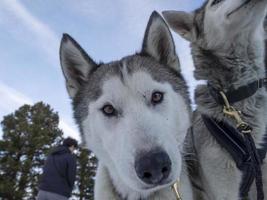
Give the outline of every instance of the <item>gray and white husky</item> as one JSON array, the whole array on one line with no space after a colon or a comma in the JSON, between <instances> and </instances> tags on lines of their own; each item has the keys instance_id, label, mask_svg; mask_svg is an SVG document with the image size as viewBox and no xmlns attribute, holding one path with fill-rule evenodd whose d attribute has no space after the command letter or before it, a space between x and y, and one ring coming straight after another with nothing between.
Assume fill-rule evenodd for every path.
<instances>
[{"instance_id":1,"label":"gray and white husky","mask_svg":"<svg viewBox=\"0 0 267 200\"><path fill-rule=\"evenodd\" d=\"M207 0L202 7L191 13L179 11L165 11L163 14L168 23L174 31L191 43L192 54L195 65L195 78L199 80L207 80L214 88L225 91L238 88L265 77L264 61L264 36L263 21L266 14L267 0ZM237 168L235 163L226 150L219 145L211 135L204 124L202 119L201 114L207 115L221 121L226 121L234 126L233 120L225 116L222 111L222 106L217 104L215 100L210 93L207 85L201 85L196 88L195 98L197 105L197 109L193 121L193 139L200 167L200 173L207 196L205 199L218 200L237 200L239 195L239 187L241 179L241 172ZM262 142L266 127L267 101L266 92L263 88L258 90L256 94L233 105L237 109L242 112L243 119L253 127L253 136L258 146ZM267 196L267 168L266 159L263 168L263 173L265 181L264 190ZM254 195L252 199L257 199Z\"/></svg>"},{"instance_id":2,"label":"gray and white husky","mask_svg":"<svg viewBox=\"0 0 267 200\"><path fill-rule=\"evenodd\" d=\"M99 161L96 178L95 195L95 200L116 200L163 199L176 200L170 186L180 178L182 196L187 200L192 199L192 193L183 166L182 149L187 130L190 126L190 103L186 84L180 72L179 60L176 54L173 39L167 25L158 13L154 12L151 16L144 37L142 49L140 53L122 58L121 60L108 63L95 63L77 43L69 35L64 34L61 44L60 53L60 61L65 78L68 92L73 104L74 116L79 127L83 138L88 148L94 152Z\"/></svg>"}]
</instances>

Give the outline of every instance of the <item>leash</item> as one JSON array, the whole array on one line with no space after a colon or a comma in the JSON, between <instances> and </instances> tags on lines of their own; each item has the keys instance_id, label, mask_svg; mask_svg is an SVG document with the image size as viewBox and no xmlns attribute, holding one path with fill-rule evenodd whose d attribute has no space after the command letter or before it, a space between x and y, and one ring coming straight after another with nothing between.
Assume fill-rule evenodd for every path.
<instances>
[{"instance_id":1,"label":"leash","mask_svg":"<svg viewBox=\"0 0 267 200\"><path fill-rule=\"evenodd\" d=\"M180 182L178 181L172 185L172 189L174 192L176 199L177 200L182 200L179 190L179 186Z\"/></svg>"},{"instance_id":2,"label":"leash","mask_svg":"<svg viewBox=\"0 0 267 200\"><path fill-rule=\"evenodd\" d=\"M236 128L229 124L223 121L219 121L215 119L203 114L202 117L204 123L209 131L216 140L230 155L235 162L238 169L243 172L242 179L240 184L239 193L242 200L247 200L251 185L252 185L255 179L255 181L257 192L257 200L263 200L264 198L262 179L261 165L266 156L267 152L267 134L265 134L265 138L261 144L262 148L257 149L254 141L252 135L253 130L251 126L247 123L242 120L241 116L241 112L236 109L231 105L235 103L244 99L248 98L256 93L258 89L263 88L267 82L265 78L263 78L250 83L244 86L242 86L236 89L231 88L225 93L220 90L215 89L209 82L208 84L208 88L211 95L214 99L216 103L223 106L223 113L227 116L235 120L236 124Z\"/></svg>"},{"instance_id":3,"label":"leash","mask_svg":"<svg viewBox=\"0 0 267 200\"><path fill-rule=\"evenodd\" d=\"M226 122L219 121L206 115L202 115L202 119L205 125L211 134L215 139L230 155L235 162L237 167L243 174L242 179L239 190L239 195L244 200L248 195L250 188L254 181L255 175L250 154L246 146L244 137L240 133L236 128ZM263 143L262 148L256 150L260 157L261 165L266 157L266 148Z\"/></svg>"},{"instance_id":4,"label":"leash","mask_svg":"<svg viewBox=\"0 0 267 200\"><path fill-rule=\"evenodd\" d=\"M180 194L179 189L180 182L178 181L172 185L172 189L174 193L176 200L182 200L182 198Z\"/></svg>"},{"instance_id":5,"label":"leash","mask_svg":"<svg viewBox=\"0 0 267 200\"><path fill-rule=\"evenodd\" d=\"M232 157L236 163L238 169L244 172L240 188L240 195L243 200L248 199L248 193L253 182L255 180L257 191L257 200L264 200L264 196L262 178L262 174L260 165L262 164L267 152L267 135L266 133L264 145L262 149L256 149L255 143L251 135L252 133L252 127L241 119L241 112L237 110L232 106L230 104L240 101L249 97L255 94L259 88L263 88L267 83L267 78L262 78L246 85L242 86L237 89L230 88L226 93L216 89L208 82L208 88L211 95L215 100L218 104L223 105L223 113L229 117L235 119L236 123L236 129L233 127L222 122L217 122L213 119L202 114L202 118L206 126L215 138L219 144L221 144L228 152ZM181 196L179 192L179 181L177 181L172 187L176 197L176 200L182 200Z\"/></svg>"},{"instance_id":6,"label":"leash","mask_svg":"<svg viewBox=\"0 0 267 200\"><path fill-rule=\"evenodd\" d=\"M224 92L220 91L220 94L223 99L224 103L223 109L223 113L227 116L234 119L236 123L236 127L239 132L242 133L243 137L244 137L245 145L249 153L252 165L252 170L251 172L255 174L255 180L257 191L257 200L264 200L264 195L262 178L261 163L258 152L256 148L255 143L251 135L253 130L251 126L247 123L242 120L240 111L236 110L233 106L231 106Z\"/></svg>"}]
</instances>

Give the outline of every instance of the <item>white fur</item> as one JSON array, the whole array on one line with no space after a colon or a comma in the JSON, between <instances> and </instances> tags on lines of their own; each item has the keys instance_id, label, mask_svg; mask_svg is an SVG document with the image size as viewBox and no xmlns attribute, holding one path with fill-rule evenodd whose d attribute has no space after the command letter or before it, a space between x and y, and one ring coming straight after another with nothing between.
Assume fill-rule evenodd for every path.
<instances>
[{"instance_id":1,"label":"white fur","mask_svg":"<svg viewBox=\"0 0 267 200\"><path fill-rule=\"evenodd\" d=\"M105 81L102 89L104 94L95 102L90 103L88 110L89 114L82 124L85 135L86 142L99 159L102 166L98 170L98 177L102 177L96 179L97 185L107 184L102 182L103 177L108 177L104 173L109 173L109 180L113 183L115 188L123 198L130 200L138 199L137 197L145 198L157 190L170 185L180 178L181 170L181 165L182 161L181 154L182 146L187 130L190 125L189 113L186 105L182 97L174 91L170 85L166 83L159 83L153 80L150 75L145 72L140 71L128 76L124 70L124 83L122 83L119 77L112 77ZM138 152L153 149L151 148L160 147L166 151L172 162L172 170L169 180L170 184L147 190L143 188L147 186L137 176L134 167L134 163L135 157ZM101 113L100 108L107 102L112 104L118 110L123 114L117 118L107 118ZM165 93L163 103L155 107L147 106L153 91L161 91ZM96 200L101 200L97 197L103 192L99 190L100 186L96 186Z\"/></svg>"},{"instance_id":2,"label":"white fur","mask_svg":"<svg viewBox=\"0 0 267 200\"><path fill-rule=\"evenodd\" d=\"M114 184L110 178L110 176L106 168L100 163L99 167L98 168L96 179L95 190L96 192L94 200L98 200L103 199L113 200L117 200L121 199L117 192L113 186L113 184ZM191 184L190 183L186 173L182 173L180 179L182 183L179 188L180 193L183 200L191 200L193 199L191 187L187 187ZM148 200L177 200L171 188L167 186L167 188L162 189L154 193ZM127 199L140 199L140 194L130 191L131 192Z\"/></svg>"}]
</instances>

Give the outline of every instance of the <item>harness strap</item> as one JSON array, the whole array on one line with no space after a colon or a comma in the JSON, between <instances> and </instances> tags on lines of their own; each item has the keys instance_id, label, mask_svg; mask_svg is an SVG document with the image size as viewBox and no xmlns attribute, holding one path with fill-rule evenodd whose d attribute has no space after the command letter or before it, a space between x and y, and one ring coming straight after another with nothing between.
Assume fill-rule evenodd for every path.
<instances>
[{"instance_id":1,"label":"harness strap","mask_svg":"<svg viewBox=\"0 0 267 200\"><path fill-rule=\"evenodd\" d=\"M251 135L252 134L244 134L245 140L246 145L249 152L251 156L252 166L253 170L255 174L255 179L257 194L257 200L264 200L264 195L262 177L261 164L258 153L257 152L256 148L255 143Z\"/></svg>"},{"instance_id":2,"label":"harness strap","mask_svg":"<svg viewBox=\"0 0 267 200\"><path fill-rule=\"evenodd\" d=\"M225 91L225 96L226 96L230 104L232 104L247 98L253 95L257 92L257 90L264 87L265 84L266 86L267 81L264 77L263 79L260 79L248 84L249 85L242 86L237 89L231 89L226 92ZM207 84L210 93L217 103L221 105L224 105L224 101L221 95L220 94L220 90L218 90L215 88L208 82L208 86Z\"/></svg>"},{"instance_id":3,"label":"harness strap","mask_svg":"<svg viewBox=\"0 0 267 200\"><path fill-rule=\"evenodd\" d=\"M239 194L240 198L245 200L246 199L248 198L248 194L251 186L253 183L255 175L255 173L251 164L251 162L248 162L244 164L243 172L242 175L242 179L239 190Z\"/></svg>"},{"instance_id":4,"label":"harness strap","mask_svg":"<svg viewBox=\"0 0 267 200\"><path fill-rule=\"evenodd\" d=\"M242 136L231 126L230 126L226 123L220 121L216 121L216 120L205 115L201 115L205 125L208 129L211 134L221 146L227 150L227 151L231 156L235 162L238 169L242 170L244 167L245 163L249 162L250 158L247 152Z\"/></svg>"},{"instance_id":5,"label":"harness strap","mask_svg":"<svg viewBox=\"0 0 267 200\"><path fill-rule=\"evenodd\" d=\"M222 147L228 152L235 162L238 169L243 172L242 179L239 192L240 193L240 197L244 198L248 196L248 193L253 182L256 177L256 185L258 181L257 189L258 187L259 189L257 190L261 190L260 181L261 174L260 172L260 164L262 164L264 159L266 156L266 149L256 149L255 145L250 134L244 137L251 137L251 138L246 138L242 137L239 131L227 123L216 120L205 115L202 115L203 122L208 129L211 134ZM262 199L262 195L260 191L258 193L258 199ZM251 154L252 152L255 152L252 157ZM254 162L258 164L254 166ZM258 153L259 157L256 157Z\"/></svg>"},{"instance_id":6,"label":"harness strap","mask_svg":"<svg viewBox=\"0 0 267 200\"><path fill-rule=\"evenodd\" d=\"M257 200L263 200L264 196L261 167L262 161L266 155L266 147L260 150L256 149L255 143L251 135L252 133L252 128L247 123L243 121L238 110L237 110L231 105L237 102L247 98L255 94L259 88L263 88L267 82L265 78L263 78L236 89L230 89L226 92L221 90L217 90L208 83L208 88L211 95L215 100L218 104L223 106L223 113L236 121L236 125L237 129L235 131L224 124L225 131L220 131L225 133L227 132L232 133L231 135L223 134L224 138L217 136L218 137L214 136L223 147L228 151L235 161L238 167L243 173L242 181L240 189L240 194L241 198L247 197L250 187L254 180L255 180L257 192ZM241 164L242 160L238 159L236 149L238 149L242 159L246 158L248 162ZM206 125L211 132L215 131L210 127L206 118ZM213 123L213 128L216 127L216 122L211 120L210 123ZM230 142L227 146L226 140ZM242 136L241 140L237 135ZM242 150L245 150L245 156ZM229 146L231 144L233 149ZM245 148L241 149L243 145ZM228 136L230 136L230 141ZM205 118L202 119L205 121ZM266 144L266 138L265 141Z\"/></svg>"}]
</instances>

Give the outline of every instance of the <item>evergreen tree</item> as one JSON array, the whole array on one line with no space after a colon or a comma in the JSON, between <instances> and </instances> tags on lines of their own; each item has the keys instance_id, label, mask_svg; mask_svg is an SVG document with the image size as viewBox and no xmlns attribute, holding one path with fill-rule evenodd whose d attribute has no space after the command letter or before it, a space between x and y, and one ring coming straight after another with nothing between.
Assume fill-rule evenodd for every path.
<instances>
[{"instance_id":1,"label":"evergreen tree","mask_svg":"<svg viewBox=\"0 0 267 200\"><path fill-rule=\"evenodd\" d=\"M80 200L93 200L94 194L93 192L94 188L94 180L96 171L97 161L95 156L90 151L86 149L81 148L78 150L77 161L77 169L76 188L73 193L73 196L77 197Z\"/></svg>"},{"instance_id":2,"label":"evergreen tree","mask_svg":"<svg viewBox=\"0 0 267 200\"><path fill-rule=\"evenodd\" d=\"M38 191L38 183L46 157L50 150L61 142L63 133L58 127L59 121L58 115L53 111L49 105L39 102L32 106L28 105L25 105L21 107L13 113L5 116L1 123L3 130L3 138L0 142L0 199L7 200L27 199L27 200L36 198ZM80 148L79 147L77 155L77 174L76 187L73 193L73 198L81 200L93 200L93 195L94 181L97 163L95 156L88 150Z\"/></svg>"},{"instance_id":3,"label":"evergreen tree","mask_svg":"<svg viewBox=\"0 0 267 200\"><path fill-rule=\"evenodd\" d=\"M9 200L16 199L34 199L37 193L37 186L46 155L50 149L61 141L63 133L58 127L59 121L58 114L53 111L49 105L39 102L32 106L29 105L25 105L21 107L13 113L4 117L3 121L1 123L3 130L3 138L0 142L0 198Z\"/></svg>"}]
</instances>

